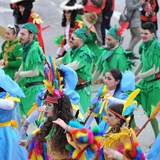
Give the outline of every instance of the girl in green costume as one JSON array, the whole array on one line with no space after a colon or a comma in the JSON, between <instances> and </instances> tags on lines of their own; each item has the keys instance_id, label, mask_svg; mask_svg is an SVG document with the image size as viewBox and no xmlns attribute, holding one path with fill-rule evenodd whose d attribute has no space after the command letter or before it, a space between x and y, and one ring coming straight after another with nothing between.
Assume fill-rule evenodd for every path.
<instances>
[{"instance_id":1,"label":"girl in green costume","mask_svg":"<svg viewBox=\"0 0 160 160\"><path fill-rule=\"evenodd\" d=\"M22 52L21 50L22 46L18 38L17 39L17 35L19 31L19 29L17 25L8 25L5 31L5 37L6 41L2 44L2 52L0 54L0 66L2 66L4 71L8 75L14 80L14 75L16 71L17 71L21 64L22 60Z\"/></svg>"}]
</instances>

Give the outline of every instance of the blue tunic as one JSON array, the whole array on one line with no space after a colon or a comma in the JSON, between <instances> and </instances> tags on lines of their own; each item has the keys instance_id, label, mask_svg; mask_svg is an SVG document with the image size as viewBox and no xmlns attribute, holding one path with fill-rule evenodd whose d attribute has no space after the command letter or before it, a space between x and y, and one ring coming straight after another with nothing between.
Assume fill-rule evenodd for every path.
<instances>
[{"instance_id":1,"label":"blue tunic","mask_svg":"<svg viewBox=\"0 0 160 160\"><path fill-rule=\"evenodd\" d=\"M18 144L19 137L15 129L10 125L7 126L0 126L0 155L0 160L27 160L27 155L24 148ZM1 123L8 122L12 120L16 113L16 108L14 108L11 110L5 110L0 108L0 124L1 125ZM3 91L0 95L0 97L1 99L5 99L6 93L4 92Z\"/></svg>"}]
</instances>

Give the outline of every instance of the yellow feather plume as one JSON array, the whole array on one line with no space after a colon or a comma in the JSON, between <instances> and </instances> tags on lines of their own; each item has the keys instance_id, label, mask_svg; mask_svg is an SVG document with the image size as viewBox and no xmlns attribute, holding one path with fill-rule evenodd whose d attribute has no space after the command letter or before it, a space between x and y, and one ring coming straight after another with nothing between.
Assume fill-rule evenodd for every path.
<instances>
[{"instance_id":1,"label":"yellow feather plume","mask_svg":"<svg viewBox=\"0 0 160 160\"><path fill-rule=\"evenodd\" d=\"M136 96L139 94L140 90L141 89L137 89L131 93L128 97L124 105L123 111L122 114L123 116L125 109L126 111L126 108L130 106Z\"/></svg>"}]
</instances>

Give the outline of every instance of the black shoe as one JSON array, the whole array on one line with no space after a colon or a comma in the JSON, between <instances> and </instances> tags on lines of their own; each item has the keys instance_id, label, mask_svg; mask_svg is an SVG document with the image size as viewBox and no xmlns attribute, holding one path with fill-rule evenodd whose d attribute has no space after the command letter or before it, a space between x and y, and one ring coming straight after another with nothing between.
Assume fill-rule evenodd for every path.
<instances>
[{"instance_id":1,"label":"black shoe","mask_svg":"<svg viewBox=\"0 0 160 160\"><path fill-rule=\"evenodd\" d=\"M129 59L139 59L139 57L135 56L134 56Z\"/></svg>"}]
</instances>

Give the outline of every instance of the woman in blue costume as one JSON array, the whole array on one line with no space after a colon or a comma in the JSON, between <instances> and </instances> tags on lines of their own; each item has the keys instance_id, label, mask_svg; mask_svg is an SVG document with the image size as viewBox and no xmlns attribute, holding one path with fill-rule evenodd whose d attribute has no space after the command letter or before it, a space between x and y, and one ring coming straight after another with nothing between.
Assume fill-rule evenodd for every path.
<instances>
[{"instance_id":1,"label":"woman in blue costume","mask_svg":"<svg viewBox=\"0 0 160 160\"><path fill-rule=\"evenodd\" d=\"M16 108L19 101L19 99L15 97L17 96L21 97L25 97L22 90L20 88L9 76L5 75L4 71L2 70L0 70L0 80L1 78L0 85L0 145L0 160L27 160L27 155L23 147L19 146L18 142L19 136L16 129L18 126L17 120L19 119L17 114L17 110Z\"/></svg>"},{"instance_id":2,"label":"woman in blue costume","mask_svg":"<svg viewBox=\"0 0 160 160\"><path fill-rule=\"evenodd\" d=\"M72 108L74 113L74 116L79 109L78 120L78 121L83 122L85 121L85 116L82 108L80 104L80 98L77 92L74 90L76 86L78 80L77 75L75 71L69 67L65 65L60 65L59 70L61 70L63 75L64 84L64 88L62 89L63 93L67 95L69 98L72 104ZM39 109L35 109L27 119L23 126L21 130L21 134L22 134L27 131L28 127L28 125L32 123L36 120L37 120L41 113ZM36 101L37 107L39 107L40 108L43 104L43 99L46 92L46 88L42 88L37 95Z\"/></svg>"},{"instance_id":3,"label":"woman in blue costume","mask_svg":"<svg viewBox=\"0 0 160 160\"><path fill-rule=\"evenodd\" d=\"M90 117L85 125L87 127L89 127L94 118L95 117L99 117L99 124L100 128L103 128L105 132L108 128L108 125L106 121L106 116L107 116L106 112L108 107L113 104L124 104L128 96L128 92L130 92L134 90L135 88L135 78L134 74L130 71L126 71L122 74L119 70L115 69L111 69L106 73L105 80L105 85L100 88L98 93L95 97L91 103L91 108L93 105L94 109L94 110Z\"/></svg>"}]
</instances>

